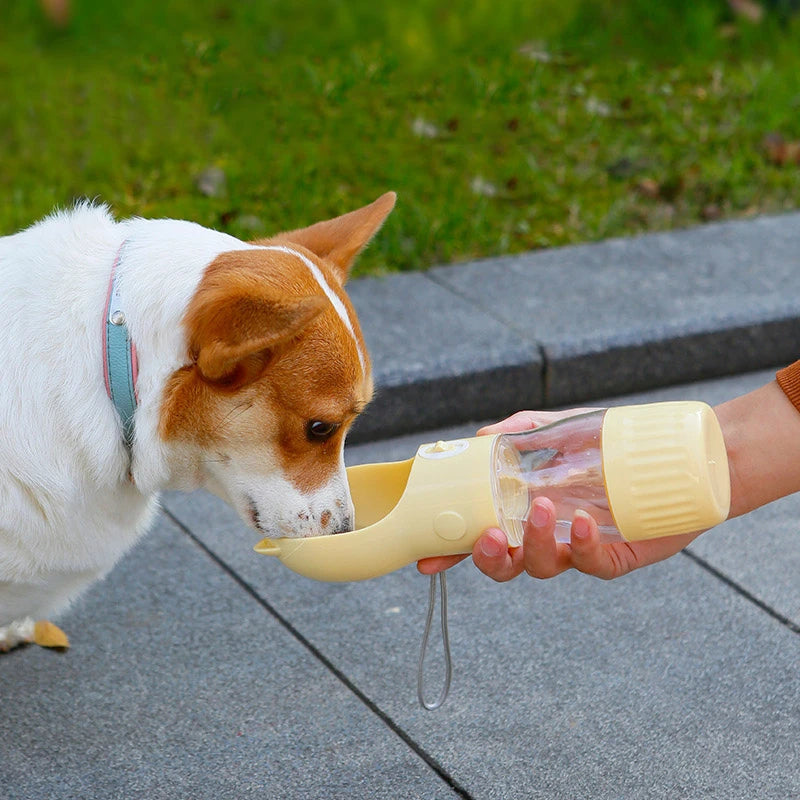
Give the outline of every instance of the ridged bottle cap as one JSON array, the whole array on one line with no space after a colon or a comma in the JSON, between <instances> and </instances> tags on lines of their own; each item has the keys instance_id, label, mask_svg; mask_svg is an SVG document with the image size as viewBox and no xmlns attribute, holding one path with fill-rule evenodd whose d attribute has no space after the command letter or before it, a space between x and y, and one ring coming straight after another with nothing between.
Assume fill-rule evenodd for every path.
<instances>
[{"instance_id":1,"label":"ridged bottle cap","mask_svg":"<svg viewBox=\"0 0 800 800\"><path fill-rule=\"evenodd\" d=\"M706 403L686 401L609 408L603 421L602 436L603 469L607 496L616 525L625 540L634 541L698 531L714 526L727 518L730 504L730 482L726 449L719 423L712 409Z\"/></svg>"}]
</instances>

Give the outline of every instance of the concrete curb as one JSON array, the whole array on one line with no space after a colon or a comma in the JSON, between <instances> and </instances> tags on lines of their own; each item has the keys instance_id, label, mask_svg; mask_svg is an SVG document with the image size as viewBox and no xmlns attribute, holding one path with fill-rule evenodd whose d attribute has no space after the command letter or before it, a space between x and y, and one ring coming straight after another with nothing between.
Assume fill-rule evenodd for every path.
<instances>
[{"instance_id":1,"label":"concrete curb","mask_svg":"<svg viewBox=\"0 0 800 800\"><path fill-rule=\"evenodd\" d=\"M372 356L377 392L374 401L353 427L351 441L374 440L442 425L503 416L524 407L544 408L781 365L800 357L800 212L776 216L715 224L684 231L653 234L431 269L427 272L357 280L348 286Z\"/></svg>"}]
</instances>

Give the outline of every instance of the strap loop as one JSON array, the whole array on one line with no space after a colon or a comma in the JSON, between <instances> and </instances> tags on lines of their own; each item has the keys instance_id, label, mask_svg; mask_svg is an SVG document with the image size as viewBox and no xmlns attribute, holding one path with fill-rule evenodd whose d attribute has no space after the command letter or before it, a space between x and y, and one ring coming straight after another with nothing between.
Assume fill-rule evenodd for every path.
<instances>
[{"instance_id":1,"label":"strap loop","mask_svg":"<svg viewBox=\"0 0 800 800\"><path fill-rule=\"evenodd\" d=\"M439 575L441 629L445 666L445 673L444 684L439 696L436 700L430 703L425 700L424 693L424 664L428 641L431 630L436 598L436 575L431 575L430 581L429 598L425 628L422 640L418 668L417 694L421 706L427 710L435 710L442 706L448 696L452 674L452 666L448 632L447 609L447 589L445 572L441 571Z\"/></svg>"}]
</instances>

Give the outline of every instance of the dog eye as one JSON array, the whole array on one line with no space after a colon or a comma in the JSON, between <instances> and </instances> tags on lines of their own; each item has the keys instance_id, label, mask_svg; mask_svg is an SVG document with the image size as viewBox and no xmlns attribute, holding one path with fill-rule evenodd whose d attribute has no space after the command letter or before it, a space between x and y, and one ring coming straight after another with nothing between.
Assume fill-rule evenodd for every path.
<instances>
[{"instance_id":1,"label":"dog eye","mask_svg":"<svg viewBox=\"0 0 800 800\"><path fill-rule=\"evenodd\" d=\"M308 423L306 432L309 440L314 441L325 441L335 434L341 425L336 423L332 423L319 420L315 420Z\"/></svg>"}]
</instances>

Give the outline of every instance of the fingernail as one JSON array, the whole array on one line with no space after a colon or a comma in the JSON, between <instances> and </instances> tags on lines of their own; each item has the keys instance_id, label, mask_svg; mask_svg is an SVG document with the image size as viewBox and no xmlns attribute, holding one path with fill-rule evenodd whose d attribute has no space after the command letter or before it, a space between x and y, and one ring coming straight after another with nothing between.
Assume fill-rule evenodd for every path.
<instances>
[{"instance_id":1,"label":"fingernail","mask_svg":"<svg viewBox=\"0 0 800 800\"><path fill-rule=\"evenodd\" d=\"M534 503L533 509L532 522L535 527L543 527L547 525L549 519L549 515L547 509Z\"/></svg>"},{"instance_id":2,"label":"fingernail","mask_svg":"<svg viewBox=\"0 0 800 800\"><path fill-rule=\"evenodd\" d=\"M495 558L501 555L504 549L501 543L495 538L492 536L486 535L482 537L480 547L482 553L488 557Z\"/></svg>"},{"instance_id":3,"label":"fingernail","mask_svg":"<svg viewBox=\"0 0 800 800\"><path fill-rule=\"evenodd\" d=\"M572 535L577 539L586 539L589 535L590 526L589 523L590 517L585 511L577 510L574 515L572 526Z\"/></svg>"}]
</instances>

